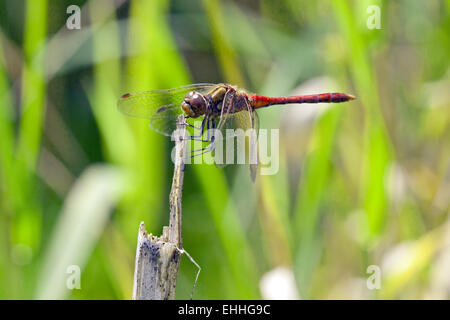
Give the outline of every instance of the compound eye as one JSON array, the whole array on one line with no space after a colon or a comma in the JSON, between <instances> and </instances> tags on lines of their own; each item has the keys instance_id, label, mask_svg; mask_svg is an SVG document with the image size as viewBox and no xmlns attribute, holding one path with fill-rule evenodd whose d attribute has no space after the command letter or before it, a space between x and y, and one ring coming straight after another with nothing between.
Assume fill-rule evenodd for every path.
<instances>
[{"instance_id":1,"label":"compound eye","mask_svg":"<svg viewBox=\"0 0 450 320\"><path fill-rule=\"evenodd\" d=\"M181 105L182 110L184 111L186 115L191 116L191 117L195 115L194 114L189 103L185 101L183 101Z\"/></svg>"},{"instance_id":2,"label":"compound eye","mask_svg":"<svg viewBox=\"0 0 450 320\"><path fill-rule=\"evenodd\" d=\"M204 109L205 105L205 101L204 97L200 94L194 91L193 91L188 94L189 98L189 102L192 107L197 110L201 110Z\"/></svg>"}]
</instances>

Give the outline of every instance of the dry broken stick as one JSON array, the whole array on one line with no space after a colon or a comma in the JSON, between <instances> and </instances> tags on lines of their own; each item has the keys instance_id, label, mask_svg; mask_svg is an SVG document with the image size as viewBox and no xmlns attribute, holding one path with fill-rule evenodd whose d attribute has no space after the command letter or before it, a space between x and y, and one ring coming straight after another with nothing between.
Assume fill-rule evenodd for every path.
<instances>
[{"instance_id":1,"label":"dry broken stick","mask_svg":"<svg viewBox=\"0 0 450 320\"><path fill-rule=\"evenodd\" d=\"M185 120L184 116L180 115L177 122L177 134L175 134L175 145L174 172L170 197L170 226L163 227L163 234L159 237L154 236L146 233L144 223L141 222L139 229L137 249L136 253L135 268L133 290L133 300L160 300L175 299L175 294L176 284L181 254L185 253L193 263L197 266L198 270L195 281L194 288L201 268L198 265L182 247L182 192L185 163L185 152L186 146L185 139L186 135Z\"/></svg>"},{"instance_id":2,"label":"dry broken stick","mask_svg":"<svg viewBox=\"0 0 450 320\"><path fill-rule=\"evenodd\" d=\"M169 232L168 227L164 227L162 237L157 237L146 233L144 224L142 221L139 228L138 242L136 255L134 279L133 290L133 300L161 300L174 299L177 277L179 266L180 254L176 246L168 241L168 236Z\"/></svg>"}]
</instances>

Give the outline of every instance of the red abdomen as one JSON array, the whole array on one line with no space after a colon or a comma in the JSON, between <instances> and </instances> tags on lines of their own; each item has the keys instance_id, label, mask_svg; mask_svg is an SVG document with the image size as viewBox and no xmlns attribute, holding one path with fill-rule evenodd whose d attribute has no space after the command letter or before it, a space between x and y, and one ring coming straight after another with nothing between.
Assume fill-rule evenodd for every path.
<instances>
[{"instance_id":1,"label":"red abdomen","mask_svg":"<svg viewBox=\"0 0 450 320\"><path fill-rule=\"evenodd\" d=\"M318 94L297 96L283 97L269 97L257 95L250 95L249 100L251 104L254 108L259 108L279 104L289 104L312 103L337 103L349 101L355 99L354 96L343 93L325 93L323 94Z\"/></svg>"}]
</instances>

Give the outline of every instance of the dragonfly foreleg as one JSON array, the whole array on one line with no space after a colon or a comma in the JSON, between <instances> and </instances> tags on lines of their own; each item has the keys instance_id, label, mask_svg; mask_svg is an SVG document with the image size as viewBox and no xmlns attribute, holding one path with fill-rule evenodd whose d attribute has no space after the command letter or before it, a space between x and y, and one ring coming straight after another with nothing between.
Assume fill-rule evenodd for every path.
<instances>
[{"instance_id":1,"label":"dragonfly foreleg","mask_svg":"<svg viewBox=\"0 0 450 320\"><path fill-rule=\"evenodd\" d=\"M213 133L212 134L210 129L214 130L215 128L215 119L213 118L210 119L208 118L206 126L207 128L207 135L206 139L196 139L191 137L190 136L191 140L205 142L209 142L211 143L207 146L203 148L199 149L191 150L191 158L213 151L215 147L215 137ZM197 154L193 154L197 152L201 152Z\"/></svg>"},{"instance_id":2,"label":"dragonfly foreleg","mask_svg":"<svg viewBox=\"0 0 450 320\"><path fill-rule=\"evenodd\" d=\"M189 124L186 121L186 125L187 125L191 127L200 131L200 133L199 135L195 135L189 136L190 141L191 140L193 140L200 141L195 138L200 138L202 137L204 133L205 123L206 121L207 127L208 130L209 126L209 121L208 116L205 116L203 119L203 120L200 127L197 127L193 125Z\"/></svg>"},{"instance_id":3,"label":"dragonfly foreleg","mask_svg":"<svg viewBox=\"0 0 450 320\"><path fill-rule=\"evenodd\" d=\"M189 122L186 122L183 124L194 129L199 130L201 131L202 129L202 127L197 127L188 123Z\"/></svg>"},{"instance_id":4,"label":"dragonfly foreleg","mask_svg":"<svg viewBox=\"0 0 450 320\"><path fill-rule=\"evenodd\" d=\"M210 122L212 122L215 120L211 119L211 121L208 117L206 124L206 129L207 135L206 139L202 139L203 133L204 135L204 130L202 129L201 134L199 135L190 136L188 139L195 141L206 142L212 142L212 138L209 128L210 130ZM204 122L202 122L202 127L203 129L204 127ZM205 118L206 120L206 117Z\"/></svg>"},{"instance_id":5,"label":"dragonfly foreleg","mask_svg":"<svg viewBox=\"0 0 450 320\"><path fill-rule=\"evenodd\" d=\"M212 143L207 146L203 148L194 150L191 151L191 153L197 152L201 152L197 154L193 154L192 153L191 158L205 154L205 153L213 151L215 148L215 142L213 141Z\"/></svg>"}]
</instances>

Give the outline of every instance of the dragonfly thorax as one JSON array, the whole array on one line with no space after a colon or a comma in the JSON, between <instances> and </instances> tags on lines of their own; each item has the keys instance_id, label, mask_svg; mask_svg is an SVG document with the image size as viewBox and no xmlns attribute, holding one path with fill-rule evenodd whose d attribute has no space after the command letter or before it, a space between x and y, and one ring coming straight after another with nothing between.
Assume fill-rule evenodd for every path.
<instances>
[{"instance_id":1,"label":"dragonfly thorax","mask_svg":"<svg viewBox=\"0 0 450 320\"><path fill-rule=\"evenodd\" d=\"M190 91L185 97L181 105L182 110L186 113L186 115L192 118L195 118L205 114L207 106L207 102L204 96L201 94L195 91Z\"/></svg>"}]
</instances>

